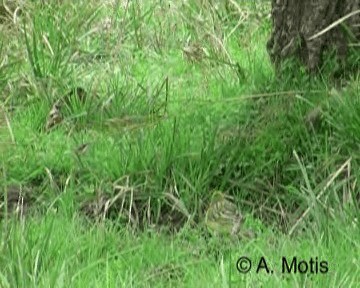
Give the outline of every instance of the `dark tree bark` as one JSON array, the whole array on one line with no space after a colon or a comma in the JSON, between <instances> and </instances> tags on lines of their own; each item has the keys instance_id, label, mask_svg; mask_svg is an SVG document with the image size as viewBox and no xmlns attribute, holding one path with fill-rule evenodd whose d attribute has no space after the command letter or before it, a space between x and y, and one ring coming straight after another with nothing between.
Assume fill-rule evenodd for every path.
<instances>
[{"instance_id":1,"label":"dark tree bark","mask_svg":"<svg viewBox=\"0 0 360 288\"><path fill-rule=\"evenodd\" d=\"M330 49L335 48L338 63L343 65L349 50L350 43L360 43L360 37L360 0L272 0L272 12L273 30L267 45L269 55L276 68L279 68L282 62L286 59L293 56L299 59L305 64L309 71L314 72L322 65L322 56L324 52ZM326 32L316 37L311 37L328 27L336 21L350 13L354 14L344 21L342 21Z\"/></svg>"}]
</instances>

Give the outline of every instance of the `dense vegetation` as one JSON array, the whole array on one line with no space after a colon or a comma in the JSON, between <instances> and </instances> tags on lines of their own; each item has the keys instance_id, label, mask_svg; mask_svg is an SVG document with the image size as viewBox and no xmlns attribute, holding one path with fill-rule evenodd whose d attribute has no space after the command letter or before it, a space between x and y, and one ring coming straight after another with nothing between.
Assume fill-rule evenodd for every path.
<instances>
[{"instance_id":1,"label":"dense vegetation","mask_svg":"<svg viewBox=\"0 0 360 288\"><path fill-rule=\"evenodd\" d=\"M202 287L257 286L356 287L360 280L359 271L360 243L357 180L359 176L360 97L359 74L334 82L328 76L332 63L330 59L321 74L309 76L296 63L289 64L288 73L276 77L266 51L266 44L271 28L268 5L257 1L99 1L65 1L11 1L0 7L0 185L0 287ZM244 228L254 232L255 238L230 239L209 233L203 221L213 190L232 196L244 216ZM280 273L282 256L308 261L312 258L328 262L329 272L323 273ZM245 276L235 269L239 256L247 256L255 261L263 257L275 270L273 274L253 270ZM351 61L359 61L359 55L351 55Z\"/></svg>"}]
</instances>

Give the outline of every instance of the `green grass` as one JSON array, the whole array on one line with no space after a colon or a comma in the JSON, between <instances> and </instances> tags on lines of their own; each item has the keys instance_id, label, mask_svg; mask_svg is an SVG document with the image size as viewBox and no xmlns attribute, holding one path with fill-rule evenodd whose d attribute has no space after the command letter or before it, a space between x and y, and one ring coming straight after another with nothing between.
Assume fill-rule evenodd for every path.
<instances>
[{"instance_id":1,"label":"green grass","mask_svg":"<svg viewBox=\"0 0 360 288\"><path fill-rule=\"evenodd\" d=\"M325 74L311 78L300 71L285 74L280 80L276 78L265 48L272 24L266 16L269 6L253 1L221 1L216 5L209 1L176 1L156 1L105 1L100 5L95 1L65 1L42 4L38 1L29 2L10 17L1 8L0 37L0 150L0 226L0 287L274 287L356 287L360 280L358 263L360 243L357 180L359 176L358 137L360 132L358 75L348 80L346 88L335 90ZM257 238L235 240L210 235L204 226L204 217L213 189L232 195L245 217L244 229L255 231ZM312 258L328 263L328 273L281 273L281 257L308 261ZM61 106L62 121L52 129L46 129L49 114L58 100ZM236 261L243 255L253 260L252 271L247 275L237 272ZM312 126L306 122L306 115L315 107L321 107L321 119ZM263 256L273 273L256 272L256 265ZM73 92L79 86L85 91L84 96ZM87 148L82 154L79 150L84 143Z\"/></svg>"}]
</instances>

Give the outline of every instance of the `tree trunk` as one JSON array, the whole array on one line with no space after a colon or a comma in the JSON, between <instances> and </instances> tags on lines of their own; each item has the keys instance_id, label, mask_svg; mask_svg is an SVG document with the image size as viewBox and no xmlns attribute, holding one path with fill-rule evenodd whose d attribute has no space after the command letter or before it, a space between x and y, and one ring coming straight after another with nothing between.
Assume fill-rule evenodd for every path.
<instances>
[{"instance_id":1,"label":"tree trunk","mask_svg":"<svg viewBox=\"0 0 360 288\"><path fill-rule=\"evenodd\" d=\"M350 45L359 51L360 33L360 0L272 0L272 12L273 30L267 45L268 52L273 63L278 70L284 60L290 57L294 57L301 60L310 72L315 72L322 66L323 62L322 57L324 52L329 50L335 48L338 63L344 64ZM354 14L345 20L341 20L331 29L322 33L318 33L327 28L336 21L350 13Z\"/></svg>"}]
</instances>

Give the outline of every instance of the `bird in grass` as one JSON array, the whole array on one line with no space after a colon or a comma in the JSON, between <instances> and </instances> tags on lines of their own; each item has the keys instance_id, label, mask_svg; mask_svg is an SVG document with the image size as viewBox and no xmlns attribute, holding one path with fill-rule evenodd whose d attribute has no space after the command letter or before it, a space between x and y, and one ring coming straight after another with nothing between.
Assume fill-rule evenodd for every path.
<instances>
[{"instance_id":1,"label":"bird in grass","mask_svg":"<svg viewBox=\"0 0 360 288\"><path fill-rule=\"evenodd\" d=\"M61 111L61 105L59 101L58 101L54 103L54 104L48 115L47 121L45 127L47 131L51 129L58 124L62 122L63 119Z\"/></svg>"},{"instance_id":2,"label":"bird in grass","mask_svg":"<svg viewBox=\"0 0 360 288\"><path fill-rule=\"evenodd\" d=\"M233 236L237 235L240 231L241 225L243 220L243 216L237 207L232 201L233 200L231 197L224 194L220 191L214 191L212 194L210 203L205 215L205 223L206 227L210 230L210 232L216 235L228 235Z\"/></svg>"}]
</instances>

